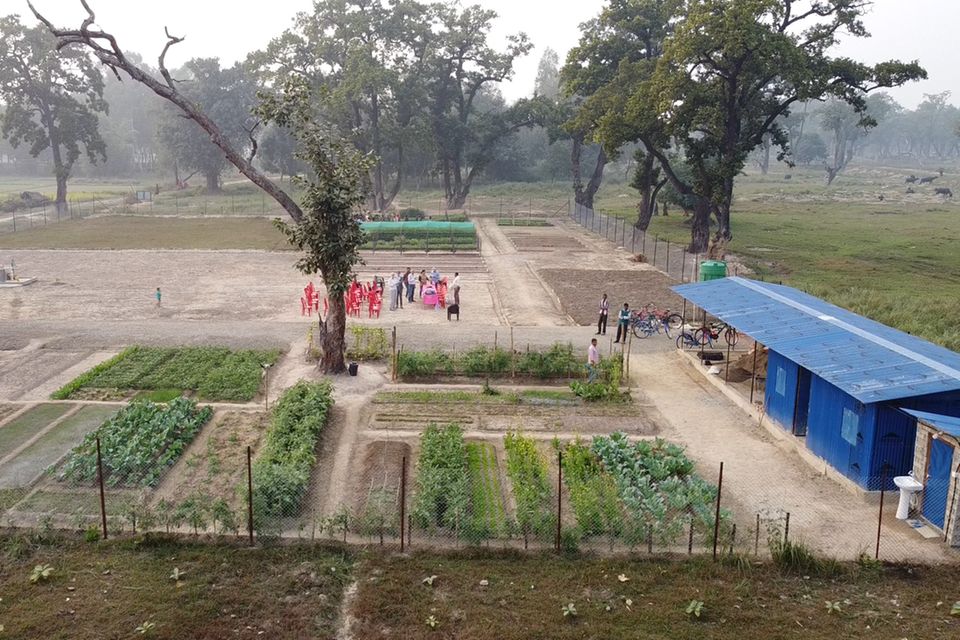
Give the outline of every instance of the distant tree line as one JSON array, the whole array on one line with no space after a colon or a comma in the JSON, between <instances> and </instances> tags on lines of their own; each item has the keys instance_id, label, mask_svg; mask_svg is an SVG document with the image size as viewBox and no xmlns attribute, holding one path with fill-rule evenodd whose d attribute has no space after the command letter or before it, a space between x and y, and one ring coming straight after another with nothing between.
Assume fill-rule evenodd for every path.
<instances>
[{"instance_id":1,"label":"distant tree line","mask_svg":"<svg viewBox=\"0 0 960 640\"><path fill-rule=\"evenodd\" d=\"M502 48L489 43L496 13L450 0L428 3L409 0L327 0L296 16L293 26L242 61L226 68L216 59L192 59L178 70L150 69L136 53L126 57L151 78L170 73L169 82L217 126L220 145L212 145L210 132L172 103L155 100L142 82L121 81L70 44L57 52L57 41L44 26L27 26L15 15L0 21L0 100L3 104L0 170L37 169L31 158L43 159L58 178L58 202L65 199L67 177L79 170L96 175L167 175L181 185L199 174L209 191L219 190L226 166L225 146L252 158L256 168L286 177L308 173L295 132L254 112L263 99L294 82L309 89L310 121L371 159L364 178L367 209L385 211L403 188L440 185L450 208L463 207L473 185L482 180L564 180L577 203L589 207L612 163L638 193L636 227L645 230L658 203L676 203L691 212L691 250L705 251L710 243L732 239L731 206L736 178L752 161L768 171L772 158L823 167L830 182L856 157L937 159L956 156L958 114L946 94L930 97L914 111L905 110L880 91L927 75L916 62L889 61L871 65L832 55L840 34L867 37L862 19L871 2L863 0L609 0L597 16L581 26L582 37L563 62L549 49L542 55L532 96L508 105L498 87L513 76L515 62L533 49L524 33L511 34Z\"/></svg>"}]
</instances>

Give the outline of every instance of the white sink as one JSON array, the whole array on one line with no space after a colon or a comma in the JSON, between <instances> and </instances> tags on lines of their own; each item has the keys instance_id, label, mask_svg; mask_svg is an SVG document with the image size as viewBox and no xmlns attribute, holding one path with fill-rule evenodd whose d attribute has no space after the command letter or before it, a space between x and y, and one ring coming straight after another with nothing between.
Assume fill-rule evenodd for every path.
<instances>
[{"instance_id":1,"label":"white sink","mask_svg":"<svg viewBox=\"0 0 960 640\"><path fill-rule=\"evenodd\" d=\"M894 483L900 490L900 498L896 515L897 519L906 520L909 515L910 499L913 494L923 489L923 484L918 481L912 476L898 476L893 478Z\"/></svg>"}]
</instances>

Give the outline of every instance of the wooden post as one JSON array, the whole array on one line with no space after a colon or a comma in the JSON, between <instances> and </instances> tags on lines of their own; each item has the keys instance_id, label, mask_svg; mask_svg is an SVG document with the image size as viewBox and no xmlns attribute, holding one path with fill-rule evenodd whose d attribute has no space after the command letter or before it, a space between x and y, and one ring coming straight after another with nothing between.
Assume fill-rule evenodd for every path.
<instances>
[{"instance_id":1,"label":"wooden post","mask_svg":"<svg viewBox=\"0 0 960 640\"><path fill-rule=\"evenodd\" d=\"M100 438L96 437L97 463L97 476L99 488L99 496L102 526L103 539L106 540L108 536L108 530L105 506L105 495L103 475L103 469L101 451Z\"/></svg>"},{"instance_id":2,"label":"wooden post","mask_svg":"<svg viewBox=\"0 0 960 640\"><path fill-rule=\"evenodd\" d=\"M787 512L786 515L785 520L784 543L785 545L789 540L790 516L790 512Z\"/></svg>"},{"instance_id":3,"label":"wooden post","mask_svg":"<svg viewBox=\"0 0 960 640\"><path fill-rule=\"evenodd\" d=\"M392 364L391 381L396 383L397 379L397 332L396 325L392 329L392 339L391 354Z\"/></svg>"},{"instance_id":4,"label":"wooden post","mask_svg":"<svg viewBox=\"0 0 960 640\"><path fill-rule=\"evenodd\" d=\"M511 368L511 378L515 378L515 360L514 337L514 333L512 325L510 328L510 346Z\"/></svg>"},{"instance_id":5,"label":"wooden post","mask_svg":"<svg viewBox=\"0 0 960 640\"><path fill-rule=\"evenodd\" d=\"M405 509L407 458L404 455L402 458L402 466L400 482L400 549L403 553L405 549Z\"/></svg>"},{"instance_id":6,"label":"wooden post","mask_svg":"<svg viewBox=\"0 0 960 640\"><path fill-rule=\"evenodd\" d=\"M670 262L670 243L668 239L666 242L666 266L665 271L669 277L670 272L669 268Z\"/></svg>"},{"instance_id":7,"label":"wooden post","mask_svg":"<svg viewBox=\"0 0 960 640\"><path fill-rule=\"evenodd\" d=\"M654 245L652 265L656 268L656 261L658 249L659 240L658 236L655 235L654 241Z\"/></svg>"},{"instance_id":8,"label":"wooden post","mask_svg":"<svg viewBox=\"0 0 960 640\"><path fill-rule=\"evenodd\" d=\"M760 526L760 515L758 512L756 515L756 520L755 543L755 556L757 556L759 551Z\"/></svg>"},{"instance_id":9,"label":"wooden post","mask_svg":"<svg viewBox=\"0 0 960 640\"><path fill-rule=\"evenodd\" d=\"M680 282L683 283L684 281L686 255L685 247L682 247L681 266Z\"/></svg>"},{"instance_id":10,"label":"wooden post","mask_svg":"<svg viewBox=\"0 0 960 640\"><path fill-rule=\"evenodd\" d=\"M625 369L625 381L629 389L630 385L630 360L632 349L632 342L633 332L631 331L628 337L626 350ZM621 382L623 383L624 379L622 378Z\"/></svg>"},{"instance_id":11,"label":"wooden post","mask_svg":"<svg viewBox=\"0 0 960 640\"><path fill-rule=\"evenodd\" d=\"M562 506L562 450L558 450L558 478L557 515L556 538L555 542L556 550L558 553L561 548L561 528Z\"/></svg>"},{"instance_id":12,"label":"wooden post","mask_svg":"<svg viewBox=\"0 0 960 640\"><path fill-rule=\"evenodd\" d=\"M756 378L756 372L759 343L754 340L754 345L753 368L751 381L750 400L751 405L753 404Z\"/></svg>"},{"instance_id":13,"label":"wooden post","mask_svg":"<svg viewBox=\"0 0 960 640\"><path fill-rule=\"evenodd\" d=\"M494 352L496 352L498 344L498 333L495 329L494 340L494 344L493 348Z\"/></svg>"},{"instance_id":14,"label":"wooden post","mask_svg":"<svg viewBox=\"0 0 960 640\"><path fill-rule=\"evenodd\" d=\"M731 346L728 340L727 351L725 361L725 382L729 382L729 370L731 350Z\"/></svg>"},{"instance_id":15,"label":"wooden post","mask_svg":"<svg viewBox=\"0 0 960 640\"><path fill-rule=\"evenodd\" d=\"M252 547L254 544L254 523L253 500L252 469L252 450L249 445L247 448L247 464L248 486L248 530L249 542Z\"/></svg>"},{"instance_id":16,"label":"wooden post","mask_svg":"<svg viewBox=\"0 0 960 640\"><path fill-rule=\"evenodd\" d=\"M721 495L722 491L723 471L723 463L721 460L718 483L718 489L715 512L715 520L713 544L713 558L715 562L717 558L717 549L719 533Z\"/></svg>"}]
</instances>

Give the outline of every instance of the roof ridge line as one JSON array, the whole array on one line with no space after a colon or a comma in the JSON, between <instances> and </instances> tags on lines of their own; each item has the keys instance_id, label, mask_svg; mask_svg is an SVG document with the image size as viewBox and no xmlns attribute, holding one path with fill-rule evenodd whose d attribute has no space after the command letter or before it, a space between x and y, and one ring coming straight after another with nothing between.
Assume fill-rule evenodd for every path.
<instances>
[{"instance_id":1,"label":"roof ridge line","mask_svg":"<svg viewBox=\"0 0 960 640\"><path fill-rule=\"evenodd\" d=\"M960 381L960 371L949 366L863 330L836 317L822 314L808 306L790 299L774 291L769 290L750 280L738 277L729 278L737 284L753 290L794 308L810 316L854 334L875 344L907 358L936 370L945 375Z\"/></svg>"}]
</instances>

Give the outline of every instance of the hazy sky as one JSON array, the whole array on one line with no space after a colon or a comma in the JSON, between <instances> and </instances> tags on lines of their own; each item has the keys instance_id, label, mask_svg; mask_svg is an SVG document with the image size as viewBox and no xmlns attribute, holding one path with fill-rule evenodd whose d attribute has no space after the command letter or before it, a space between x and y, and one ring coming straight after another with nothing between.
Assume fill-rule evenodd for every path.
<instances>
[{"instance_id":1,"label":"hazy sky","mask_svg":"<svg viewBox=\"0 0 960 640\"><path fill-rule=\"evenodd\" d=\"M163 27L168 26L173 34L186 36L186 41L174 48L168 63L175 65L193 57L218 57L228 63L244 57L247 52L262 47L274 36L289 26L295 12L312 8L312 0L89 0L102 27L114 33L125 49L137 51L153 62L164 44ZM905 60L918 59L928 72L931 79L890 92L902 105L912 108L923 99L923 94L955 90L954 101L960 101L960 67L955 62L956 25L960 16L960 4L953 0L877 0L865 21L873 37L869 39L851 39L841 47L840 53L868 62L897 58ZM596 14L604 4L602 0L478 0L480 4L501 14L494 33L498 44L506 34L525 30L537 48L517 65L515 79L502 89L505 96L510 101L531 93L538 59L545 47L551 47L559 52L562 58L579 37L578 25ZM84 14L78 0L35 0L35 5L56 23L64 26L78 24ZM25 0L0 0L1 12L17 11L26 18L29 13Z\"/></svg>"}]
</instances>

